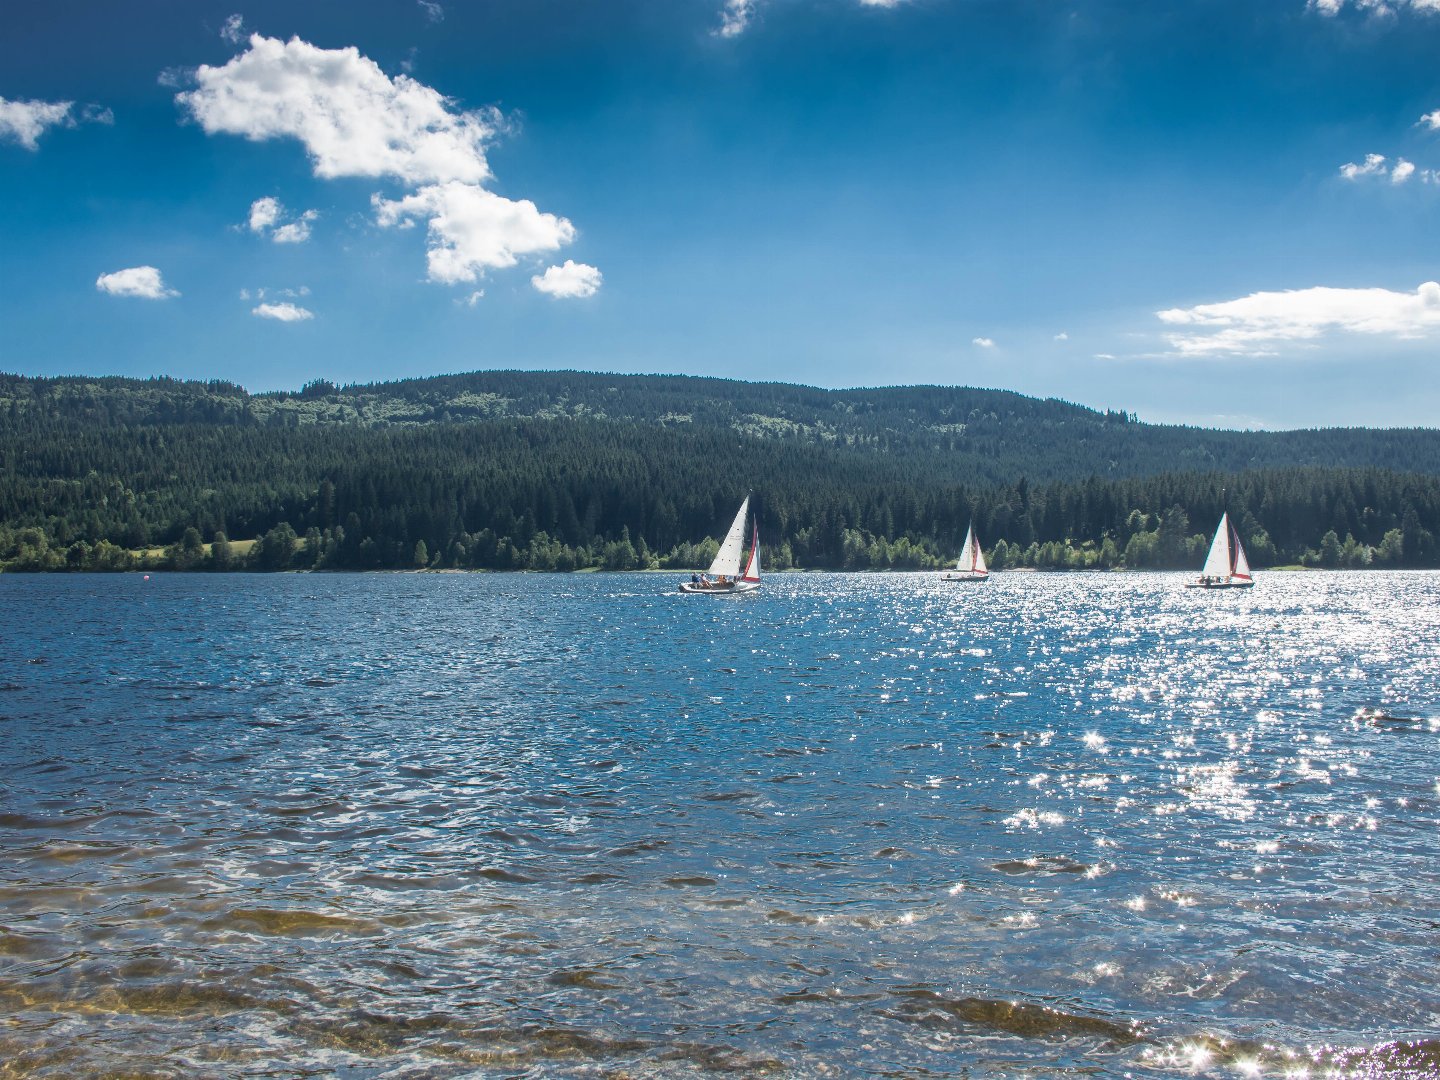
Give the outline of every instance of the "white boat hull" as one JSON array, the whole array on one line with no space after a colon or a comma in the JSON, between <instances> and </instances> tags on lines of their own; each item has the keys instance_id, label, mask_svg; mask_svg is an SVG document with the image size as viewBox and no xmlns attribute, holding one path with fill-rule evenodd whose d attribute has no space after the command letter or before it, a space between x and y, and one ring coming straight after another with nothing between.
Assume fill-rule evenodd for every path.
<instances>
[{"instance_id":1,"label":"white boat hull","mask_svg":"<svg viewBox=\"0 0 1440 1080\"><path fill-rule=\"evenodd\" d=\"M760 586L760 582L751 582L740 580L722 584L713 582L703 584L688 582L682 582L679 586L680 591L687 593L715 595L733 595L756 591Z\"/></svg>"},{"instance_id":2,"label":"white boat hull","mask_svg":"<svg viewBox=\"0 0 1440 1080\"><path fill-rule=\"evenodd\" d=\"M1255 587L1252 579L1243 581L1193 582L1187 583L1185 587L1192 589L1247 589Z\"/></svg>"}]
</instances>

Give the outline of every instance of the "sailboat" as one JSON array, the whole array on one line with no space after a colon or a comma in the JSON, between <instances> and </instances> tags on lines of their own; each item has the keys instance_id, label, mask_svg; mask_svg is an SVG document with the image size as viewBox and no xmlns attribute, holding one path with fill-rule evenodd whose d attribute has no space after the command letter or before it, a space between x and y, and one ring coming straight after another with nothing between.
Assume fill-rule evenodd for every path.
<instances>
[{"instance_id":1,"label":"sailboat","mask_svg":"<svg viewBox=\"0 0 1440 1080\"><path fill-rule=\"evenodd\" d=\"M1221 589L1226 588L1251 588L1254 584L1247 558L1239 537L1228 517L1228 512L1223 511L1199 579L1188 583L1187 588Z\"/></svg>"},{"instance_id":2,"label":"sailboat","mask_svg":"<svg viewBox=\"0 0 1440 1080\"><path fill-rule=\"evenodd\" d=\"M742 574L741 567L745 524L749 508L750 497L746 495L711 566L705 574L693 574L690 581L680 583L679 590L689 593L724 594L740 594L754 591L760 587L760 561L757 522L754 527L749 559Z\"/></svg>"},{"instance_id":3,"label":"sailboat","mask_svg":"<svg viewBox=\"0 0 1440 1080\"><path fill-rule=\"evenodd\" d=\"M982 582L988 580L989 571L978 539L975 535L972 522L967 531L961 553L955 569L944 574L942 580L957 582Z\"/></svg>"}]
</instances>

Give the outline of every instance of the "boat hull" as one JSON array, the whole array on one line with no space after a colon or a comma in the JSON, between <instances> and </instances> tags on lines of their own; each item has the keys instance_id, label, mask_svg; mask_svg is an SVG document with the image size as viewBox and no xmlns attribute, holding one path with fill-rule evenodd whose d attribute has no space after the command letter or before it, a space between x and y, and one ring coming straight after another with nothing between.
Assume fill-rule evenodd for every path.
<instances>
[{"instance_id":1,"label":"boat hull","mask_svg":"<svg viewBox=\"0 0 1440 1080\"><path fill-rule=\"evenodd\" d=\"M1188 582L1185 587L1191 589L1215 590L1236 589L1249 589L1254 587L1254 581L1238 581L1202 582Z\"/></svg>"},{"instance_id":2,"label":"boat hull","mask_svg":"<svg viewBox=\"0 0 1440 1080\"><path fill-rule=\"evenodd\" d=\"M689 582L680 583L679 588L683 593L714 595L735 595L756 591L760 586L760 582L748 582L743 580L720 584L714 583L700 584Z\"/></svg>"},{"instance_id":3,"label":"boat hull","mask_svg":"<svg viewBox=\"0 0 1440 1080\"><path fill-rule=\"evenodd\" d=\"M989 581L989 573L958 572L952 571L945 573L942 577L942 581L958 583L977 583Z\"/></svg>"}]
</instances>

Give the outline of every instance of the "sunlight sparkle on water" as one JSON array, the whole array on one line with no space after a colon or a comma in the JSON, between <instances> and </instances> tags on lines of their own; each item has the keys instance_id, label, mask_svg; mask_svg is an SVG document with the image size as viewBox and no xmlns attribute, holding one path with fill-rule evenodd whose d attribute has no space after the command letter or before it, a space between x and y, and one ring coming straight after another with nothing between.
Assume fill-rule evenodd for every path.
<instances>
[{"instance_id":1,"label":"sunlight sparkle on water","mask_svg":"<svg viewBox=\"0 0 1440 1080\"><path fill-rule=\"evenodd\" d=\"M779 575L749 602L696 604L642 575L165 576L134 597L97 578L0 579L2 625L26 626L25 650L1 650L0 996L13 1004L3 1053L54 1056L56 1075L222 1073L239 1060L289 1073L387 1075L469 1068L579 1080L601 1074L988 1075L998 1048L1014 1075L1306 1075L1290 1047L1351 1047L1306 1053L1314 1067L1391 1080L1406 1060L1434 1074L1434 942L1420 930L1440 907L1440 779L1434 766L1440 701L1440 574L1266 574L1252 595L1194 595L1173 575L997 575L980 591L957 592L922 574Z\"/></svg>"}]
</instances>

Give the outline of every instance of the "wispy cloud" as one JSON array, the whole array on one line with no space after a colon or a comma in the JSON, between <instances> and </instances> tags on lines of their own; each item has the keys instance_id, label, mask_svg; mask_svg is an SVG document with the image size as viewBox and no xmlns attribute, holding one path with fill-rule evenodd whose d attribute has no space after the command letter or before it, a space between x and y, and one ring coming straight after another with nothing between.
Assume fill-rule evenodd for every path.
<instances>
[{"instance_id":1,"label":"wispy cloud","mask_svg":"<svg viewBox=\"0 0 1440 1080\"><path fill-rule=\"evenodd\" d=\"M76 111L74 102L11 101L0 96L0 141L13 141L32 152L38 149L38 138L50 127L72 128L83 122L113 124L114 116L110 109L95 105L85 105Z\"/></svg>"},{"instance_id":2,"label":"wispy cloud","mask_svg":"<svg viewBox=\"0 0 1440 1080\"><path fill-rule=\"evenodd\" d=\"M597 268L569 260L562 265L548 267L542 275L536 275L531 278L532 286L539 291L558 298L583 298L593 296L603 284L603 276Z\"/></svg>"},{"instance_id":3,"label":"wispy cloud","mask_svg":"<svg viewBox=\"0 0 1440 1080\"><path fill-rule=\"evenodd\" d=\"M232 44L238 45L245 39L243 17L239 14L232 14L225 21L220 31L220 37Z\"/></svg>"},{"instance_id":4,"label":"wispy cloud","mask_svg":"<svg viewBox=\"0 0 1440 1080\"><path fill-rule=\"evenodd\" d=\"M749 27L758 9L761 0L725 0L720 12L721 22L715 33L721 37L732 38L744 33ZM856 0L860 6L865 7L887 9L898 8L909 0Z\"/></svg>"},{"instance_id":5,"label":"wispy cloud","mask_svg":"<svg viewBox=\"0 0 1440 1080\"><path fill-rule=\"evenodd\" d=\"M747 29L754 14L756 0L726 0L721 12L721 24L717 32L722 37L734 37L740 35Z\"/></svg>"},{"instance_id":6,"label":"wispy cloud","mask_svg":"<svg viewBox=\"0 0 1440 1080\"><path fill-rule=\"evenodd\" d=\"M161 273L156 267L146 265L99 275L95 284L99 291L116 296L158 300L178 296L179 292L165 286Z\"/></svg>"},{"instance_id":7,"label":"wispy cloud","mask_svg":"<svg viewBox=\"0 0 1440 1080\"><path fill-rule=\"evenodd\" d=\"M1402 185L1418 173L1415 164L1401 157L1397 157L1392 165L1384 154L1368 153L1362 163L1350 162L1340 166L1339 173L1342 178L1355 183L1367 177L1387 177L1393 185ZM1420 172L1420 177L1427 182L1431 182L1435 177L1434 171L1426 169Z\"/></svg>"},{"instance_id":8,"label":"wispy cloud","mask_svg":"<svg viewBox=\"0 0 1440 1080\"><path fill-rule=\"evenodd\" d=\"M294 37L288 43L254 34L247 50L220 67L201 66L194 74L195 88L176 97L208 134L231 133L253 141L292 137L305 147L317 177L393 178L417 189L398 200L372 195L372 205L381 226L402 226L427 221L429 280L442 283L473 282L487 270L514 266L519 257L553 250L573 239L576 230L567 219L539 211L531 201L504 198L481 186L492 178L486 146L507 129L503 116L495 109L461 110L436 90L402 74L392 78L355 48L323 49ZM303 215L289 226L270 220L274 240L294 242L307 237L309 217Z\"/></svg>"},{"instance_id":9,"label":"wispy cloud","mask_svg":"<svg viewBox=\"0 0 1440 1080\"><path fill-rule=\"evenodd\" d=\"M1341 332L1411 339L1426 336L1440 328L1440 284L1426 281L1411 294L1378 288L1358 289L1319 287L1278 292L1258 292L1235 300L1156 312L1158 318L1167 325L1184 329L1165 335L1176 355L1190 357L1226 355L1241 356L1275 356L1286 346L1309 345L1328 334Z\"/></svg>"},{"instance_id":10,"label":"wispy cloud","mask_svg":"<svg viewBox=\"0 0 1440 1080\"><path fill-rule=\"evenodd\" d=\"M427 20L432 23L437 23L444 20L445 12L443 6L435 0L417 0L418 4L425 13Z\"/></svg>"},{"instance_id":11,"label":"wispy cloud","mask_svg":"<svg viewBox=\"0 0 1440 1080\"><path fill-rule=\"evenodd\" d=\"M1426 13L1440 12L1440 0L1307 0L1307 8L1329 17L1335 17L1347 8L1381 17L1394 15L1405 10Z\"/></svg>"},{"instance_id":12,"label":"wispy cloud","mask_svg":"<svg viewBox=\"0 0 1440 1080\"><path fill-rule=\"evenodd\" d=\"M1054 335L1054 340L1059 341L1067 341L1069 337L1068 333L1063 331Z\"/></svg>"},{"instance_id":13,"label":"wispy cloud","mask_svg":"<svg viewBox=\"0 0 1440 1080\"><path fill-rule=\"evenodd\" d=\"M995 343L993 339L986 337L976 337L972 339L972 344L980 348L989 349L994 347Z\"/></svg>"},{"instance_id":14,"label":"wispy cloud","mask_svg":"<svg viewBox=\"0 0 1440 1080\"><path fill-rule=\"evenodd\" d=\"M279 303L262 303L252 309L252 314L258 317L288 323L310 320L314 317L313 313L307 309L288 302Z\"/></svg>"}]
</instances>

